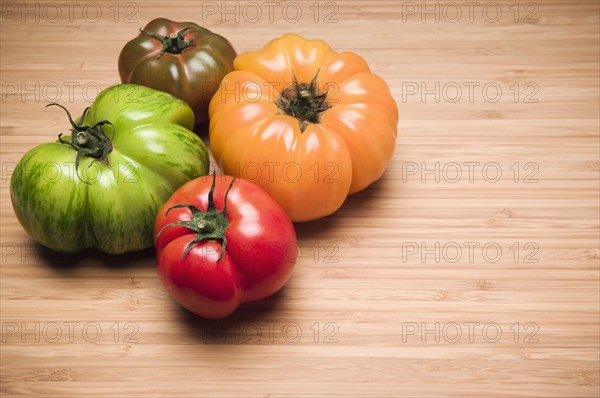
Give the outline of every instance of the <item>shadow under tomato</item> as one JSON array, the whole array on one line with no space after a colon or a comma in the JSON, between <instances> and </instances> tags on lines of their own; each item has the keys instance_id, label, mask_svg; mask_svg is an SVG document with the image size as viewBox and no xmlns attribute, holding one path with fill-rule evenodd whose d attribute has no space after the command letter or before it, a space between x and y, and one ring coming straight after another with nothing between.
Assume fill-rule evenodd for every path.
<instances>
[{"instance_id":1,"label":"shadow under tomato","mask_svg":"<svg viewBox=\"0 0 600 398\"><path fill-rule=\"evenodd\" d=\"M355 219L357 215L364 213L363 209L376 206L377 201L375 199L382 196L384 192L393 192L390 188L392 181L391 179L386 179L384 174L384 176L363 190L348 196L342 206L334 213L328 216L312 221L293 223L299 240L317 240L328 237L332 229L341 228L345 219Z\"/></svg>"},{"instance_id":2,"label":"shadow under tomato","mask_svg":"<svg viewBox=\"0 0 600 398\"><path fill-rule=\"evenodd\" d=\"M267 329L268 325L275 324L282 321L273 318L282 307L286 296L286 285L277 292L266 299L241 305L237 310L226 318L214 320L200 317L189 311L174 301L173 302L182 324L188 331L191 338L202 344L212 344L216 345L231 344L248 344L269 340L261 337L262 331Z\"/></svg>"},{"instance_id":3,"label":"shadow under tomato","mask_svg":"<svg viewBox=\"0 0 600 398\"><path fill-rule=\"evenodd\" d=\"M206 143L208 136L209 127L209 123L205 121L205 123L195 125L194 128L194 132L199 136L205 140L205 144Z\"/></svg>"},{"instance_id":4,"label":"shadow under tomato","mask_svg":"<svg viewBox=\"0 0 600 398\"><path fill-rule=\"evenodd\" d=\"M72 271L77 270L83 267L94 267L98 266L110 269L125 269L156 267L156 262L154 247L140 251L126 253L119 255L113 255L104 253L94 249L85 249L79 252L73 253L62 253L54 251L44 246L37 244L39 251L39 255L41 260L58 272L67 274Z\"/></svg>"}]
</instances>

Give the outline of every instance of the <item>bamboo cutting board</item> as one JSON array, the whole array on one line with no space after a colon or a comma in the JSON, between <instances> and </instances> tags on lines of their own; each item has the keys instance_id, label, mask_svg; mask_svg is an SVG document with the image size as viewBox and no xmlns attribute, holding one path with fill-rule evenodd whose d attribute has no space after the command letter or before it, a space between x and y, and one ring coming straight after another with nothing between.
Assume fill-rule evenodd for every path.
<instances>
[{"instance_id":1,"label":"bamboo cutting board","mask_svg":"<svg viewBox=\"0 0 600 398\"><path fill-rule=\"evenodd\" d=\"M401 1L165 2L149 1L45 2L1 1L1 228L1 396L78 397L188 396L193 397L406 397L468 396L595 397L599 390L599 1L405 2ZM156 17L195 21L230 39L239 52L256 49L287 31L328 41L337 51L353 51L366 58L373 70L389 83L401 115L395 156L382 180L350 198L336 214L318 221L296 225L301 255L289 285L270 299L245 306L226 320L207 322L186 312L168 297L157 278L152 250L116 257L90 252L72 256L58 255L36 245L18 224L10 203L9 182L14 165L31 146L52 140L68 127L62 114L43 109L47 102L59 102L80 113L100 90L118 82L117 59L120 49L150 20Z\"/></svg>"}]
</instances>

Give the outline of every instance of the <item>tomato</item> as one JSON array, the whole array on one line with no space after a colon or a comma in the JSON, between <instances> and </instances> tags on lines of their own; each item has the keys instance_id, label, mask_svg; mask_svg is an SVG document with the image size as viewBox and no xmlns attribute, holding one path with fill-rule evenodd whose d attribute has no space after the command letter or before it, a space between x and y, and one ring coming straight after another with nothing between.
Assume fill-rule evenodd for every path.
<instances>
[{"instance_id":1,"label":"tomato","mask_svg":"<svg viewBox=\"0 0 600 398\"><path fill-rule=\"evenodd\" d=\"M290 278L298 253L296 235L290 219L277 203L257 185L227 176L216 177L213 172L212 182L208 177L197 178L187 183L177 190L159 211L155 225L155 243L158 259L158 274L168 293L185 308L202 317L214 319L222 318L234 312L240 304L260 300L278 291Z\"/></svg>"},{"instance_id":2,"label":"tomato","mask_svg":"<svg viewBox=\"0 0 600 398\"><path fill-rule=\"evenodd\" d=\"M209 102L223 77L233 69L233 62L236 52L228 40L221 36L190 22L176 22L163 18L157 18L148 23L138 36L127 43L121 51L118 62L120 75L122 82L139 84L167 92L187 102L193 108L197 125L206 122Z\"/></svg>"},{"instance_id":3,"label":"tomato","mask_svg":"<svg viewBox=\"0 0 600 398\"><path fill-rule=\"evenodd\" d=\"M39 243L59 252L75 252L90 246L111 254L144 249L153 245L153 225L158 209L178 187L190 180L208 173L208 155L202 140L190 130L194 124L193 112L186 103L166 93L141 86L127 84L110 87L100 93L91 106L74 122L69 114L72 134L68 137L59 136L59 141L39 145L27 152L17 165L11 179L11 200L17 217L24 229Z\"/></svg>"},{"instance_id":4,"label":"tomato","mask_svg":"<svg viewBox=\"0 0 600 398\"><path fill-rule=\"evenodd\" d=\"M234 59L234 70L224 78L209 106L210 124L209 128L210 146L224 173L247 179L260 185L284 208L293 221L313 220L333 213L342 205L348 195L362 190L382 176L394 152L397 133L398 113L396 104L385 81L371 72L366 62L356 54L348 52L336 53L323 40L307 40L295 34L287 34L270 42L260 51L243 53Z\"/></svg>"}]
</instances>

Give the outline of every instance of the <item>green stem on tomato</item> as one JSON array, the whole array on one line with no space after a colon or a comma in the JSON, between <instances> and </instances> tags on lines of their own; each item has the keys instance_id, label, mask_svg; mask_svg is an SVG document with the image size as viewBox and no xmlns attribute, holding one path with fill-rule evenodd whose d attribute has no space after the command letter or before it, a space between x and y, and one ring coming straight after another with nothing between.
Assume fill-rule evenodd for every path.
<instances>
[{"instance_id":1,"label":"green stem on tomato","mask_svg":"<svg viewBox=\"0 0 600 398\"><path fill-rule=\"evenodd\" d=\"M75 170L79 179L86 184L91 184L83 180L79 174L79 164L82 156L87 156L100 161L106 165L108 165L107 157L113 148L111 140L104 134L102 126L107 124L114 128L111 122L106 120L101 121L92 126L83 126L89 107L85 109L78 123L74 122L68 110L62 105L55 103L51 103L45 106L57 106L63 109L67 114L70 123L72 127L71 141L63 141L61 132L58 136L60 143L70 146L78 152L75 161Z\"/></svg>"},{"instance_id":2,"label":"green stem on tomato","mask_svg":"<svg viewBox=\"0 0 600 398\"><path fill-rule=\"evenodd\" d=\"M192 39L187 42L184 38L184 34L192 27L187 27L176 33L171 33L168 37L161 35L157 33L145 31L140 28L140 32L155 38L162 42L162 46L158 56L160 58L165 52L171 54L179 54L191 47L195 46L194 40Z\"/></svg>"},{"instance_id":3,"label":"green stem on tomato","mask_svg":"<svg viewBox=\"0 0 600 398\"><path fill-rule=\"evenodd\" d=\"M282 112L299 120L301 130L303 133L309 123L320 123L320 114L330 108L327 102L327 93L320 93L316 82L319 72L318 70L314 77L310 83L298 83L295 76L293 78L293 84L285 89L277 99L276 104Z\"/></svg>"},{"instance_id":4,"label":"green stem on tomato","mask_svg":"<svg viewBox=\"0 0 600 398\"><path fill-rule=\"evenodd\" d=\"M172 209L179 208L187 208L191 211L192 219L174 222L166 225L156 235L157 239L166 228L174 226L182 226L188 228L196 234L196 237L189 243L184 252L182 258L183 259L196 243L209 240L221 242L221 252L217 262L220 262L224 254L227 245L226 230L229 225L226 212L228 195L236 178L233 178L226 192L224 199L224 206L222 211L217 210L213 197L214 193L216 178L216 174L213 170L213 181L208 196L208 204L205 213L192 204L178 204L171 207L166 211L167 216Z\"/></svg>"}]
</instances>

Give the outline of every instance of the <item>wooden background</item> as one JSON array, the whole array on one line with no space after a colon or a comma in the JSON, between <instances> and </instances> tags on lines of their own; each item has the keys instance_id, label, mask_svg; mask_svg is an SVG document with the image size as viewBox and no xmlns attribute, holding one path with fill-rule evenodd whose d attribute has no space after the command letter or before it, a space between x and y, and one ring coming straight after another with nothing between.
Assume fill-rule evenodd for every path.
<instances>
[{"instance_id":1,"label":"wooden background","mask_svg":"<svg viewBox=\"0 0 600 398\"><path fill-rule=\"evenodd\" d=\"M1 113L2 215L1 312L2 320L1 391L3 396L78 397L140 396L241 397L362 397L473 396L590 397L599 395L599 1L520 1L474 2L331 1L261 2L102 2L13 2L1 1ZM112 257L89 251L71 257L54 254L34 244L16 221L9 199L9 180L16 161L32 146L53 140L68 127L62 113L43 109L47 102L57 101L80 113L101 89L118 82L117 58L121 48L150 20L158 16L197 22L229 38L239 52L256 49L287 31L327 40L336 50L357 52L390 84L401 114L395 157L382 180L348 200L336 214L320 221L296 225L302 254L289 285L271 299L243 307L226 321L208 322L187 313L168 297L157 279L153 251Z\"/></svg>"}]
</instances>

